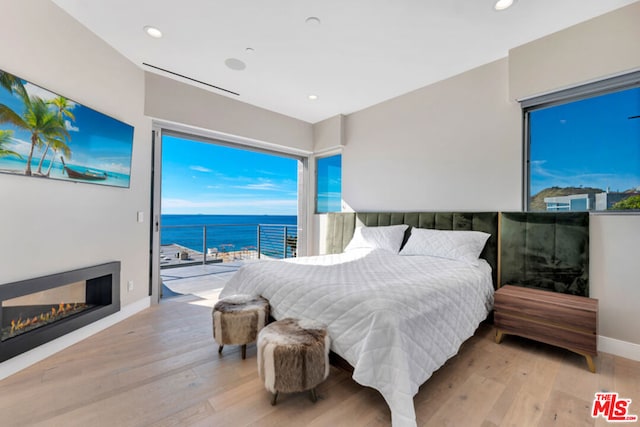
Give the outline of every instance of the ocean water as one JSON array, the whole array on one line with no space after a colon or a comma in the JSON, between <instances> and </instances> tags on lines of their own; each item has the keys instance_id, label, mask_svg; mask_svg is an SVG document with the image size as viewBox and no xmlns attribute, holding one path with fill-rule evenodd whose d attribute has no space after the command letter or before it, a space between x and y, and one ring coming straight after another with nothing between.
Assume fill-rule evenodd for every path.
<instances>
[{"instance_id":1,"label":"ocean water","mask_svg":"<svg viewBox=\"0 0 640 427\"><path fill-rule=\"evenodd\" d=\"M207 241L205 248L216 248L220 251L236 251L257 248L257 225L261 224L261 246L263 254L270 252L275 256L281 255L284 238L284 228L277 225L287 225L287 236L297 236L297 216L263 215L163 215L161 217L161 245L176 244L198 251L203 252L203 227L206 226Z\"/></svg>"}]
</instances>

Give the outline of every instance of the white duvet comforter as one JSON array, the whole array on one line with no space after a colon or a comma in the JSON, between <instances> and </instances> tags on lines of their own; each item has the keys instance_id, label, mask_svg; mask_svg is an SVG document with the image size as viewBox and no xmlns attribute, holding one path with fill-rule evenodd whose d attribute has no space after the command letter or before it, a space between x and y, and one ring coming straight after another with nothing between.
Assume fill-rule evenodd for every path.
<instances>
[{"instance_id":1,"label":"white duvet comforter","mask_svg":"<svg viewBox=\"0 0 640 427\"><path fill-rule=\"evenodd\" d=\"M331 349L354 366L353 379L358 383L378 389L390 407L393 427L416 426L413 398L421 384L458 351L461 344L472 335L479 324L487 315L493 304L493 290L490 266L482 259L477 267L459 261L423 256L400 256L378 249L348 252L343 254L307 257L283 261L266 261L247 264L240 268L220 293L221 297L237 294L261 295L269 300L273 317L279 319L288 317L318 320L326 324L331 340Z\"/></svg>"}]
</instances>

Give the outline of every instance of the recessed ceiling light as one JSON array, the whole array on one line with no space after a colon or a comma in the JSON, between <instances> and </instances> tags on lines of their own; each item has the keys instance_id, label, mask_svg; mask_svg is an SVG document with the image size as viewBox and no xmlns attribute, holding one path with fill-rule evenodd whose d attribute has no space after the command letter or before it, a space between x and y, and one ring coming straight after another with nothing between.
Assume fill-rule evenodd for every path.
<instances>
[{"instance_id":1,"label":"recessed ceiling light","mask_svg":"<svg viewBox=\"0 0 640 427\"><path fill-rule=\"evenodd\" d=\"M314 101L318 99L318 96L313 94L309 95L308 94L308 99Z\"/></svg>"},{"instance_id":2,"label":"recessed ceiling light","mask_svg":"<svg viewBox=\"0 0 640 427\"><path fill-rule=\"evenodd\" d=\"M150 36L154 38L160 38L162 37L162 33L159 29L152 26L145 26L144 29L145 32Z\"/></svg>"},{"instance_id":3,"label":"recessed ceiling light","mask_svg":"<svg viewBox=\"0 0 640 427\"><path fill-rule=\"evenodd\" d=\"M245 47L245 52L250 53L254 53L255 51L255 49L251 47L247 47L246 49Z\"/></svg>"},{"instance_id":4,"label":"recessed ceiling light","mask_svg":"<svg viewBox=\"0 0 640 427\"><path fill-rule=\"evenodd\" d=\"M515 0L499 0L495 3L494 8L494 10L499 11L505 10L506 9L513 5L514 1Z\"/></svg>"},{"instance_id":5,"label":"recessed ceiling light","mask_svg":"<svg viewBox=\"0 0 640 427\"><path fill-rule=\"evenodd\" d=\"M312 17L308 17L305 19L305 23L313 25L317 25L321 23L320 19L318 17L310 16Z\"/></svg>"},{"instance_id":6,"label":"recessed ceiling light","mask_svg":"<svg viewBox=\"0 0 640 427\"><path fill-rule=\"evenodd\" d=\"M246 64L242 61L236 58L229 58L225 60L225 62L226 66L231 69L234 70L238 71L243 70L246 68Z\"/></svg>"}]
</instances>

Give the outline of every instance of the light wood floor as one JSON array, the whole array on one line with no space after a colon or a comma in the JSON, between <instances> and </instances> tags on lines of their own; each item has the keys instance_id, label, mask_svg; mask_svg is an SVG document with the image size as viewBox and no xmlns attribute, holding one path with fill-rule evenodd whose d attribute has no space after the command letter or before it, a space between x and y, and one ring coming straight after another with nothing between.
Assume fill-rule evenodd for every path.
<instances>
[{"instance_id":1,"label":"light wood floor","mask_svg":"<svg viewBox=\"0 0 640 427\"><path fill-rule=\"evenodd\" d=\"M221 358L212 339L210 305L197 305L193 297L180 297L153 307L0 382L0 426L308 426L390 426L390 413L382 397L374 390L359 386L343 371L333 368L327 381L318 388L318 402L313 405L306 394L284 394L274 408L257 375L255 346L248 346L246 360L241 360L238 347L225 348ZM577 426L608 425L603 419L593 420L590 415L594 393L601 390L616 391L621 397L633 399L631 413L640 415L640 363L605 354L596 358L597 374L590 374L582 357L566 351L509 336L499 346L493 342L493 331L489 325L482 325L474 337L463 345L461 351L423 385L414 400L420 426Z\"/></svg>"}]
</instances>

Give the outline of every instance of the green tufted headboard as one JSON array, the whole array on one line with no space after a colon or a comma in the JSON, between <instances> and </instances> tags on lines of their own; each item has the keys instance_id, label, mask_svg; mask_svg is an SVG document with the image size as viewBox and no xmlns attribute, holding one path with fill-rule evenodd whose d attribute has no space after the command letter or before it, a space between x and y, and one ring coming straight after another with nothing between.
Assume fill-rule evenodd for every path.
<instances>
[{"instance_id":1,"label":"green tufted headboard","mask_svg":"<svg viewBox=\"0 0 640 427\"><path fill-rule=\"evenodd\" d=\"M508 284L539 288L559 292L585 296L589 294L588 278L589 264L589 212L527 213L501 213L501 284Z\"/></svg>"},{"instance_id":2,"label":"green tufted headboard","mask_svg":"<svg viewBox=\"0 0 640 427\"><path fill-rule=\"evenodd\" d=\"M468 230L481 231L491 234L481 255L492 267L494 287L497 283L498 265L498 212L362 212L360 213L327 213L326 253L338 253L342 252L351 239L357 225L374 226L380 226L406 224L412 227L447 230ZM410 227L405 236L405 242L409 235Z\"/></svg>"}]
</instances>

